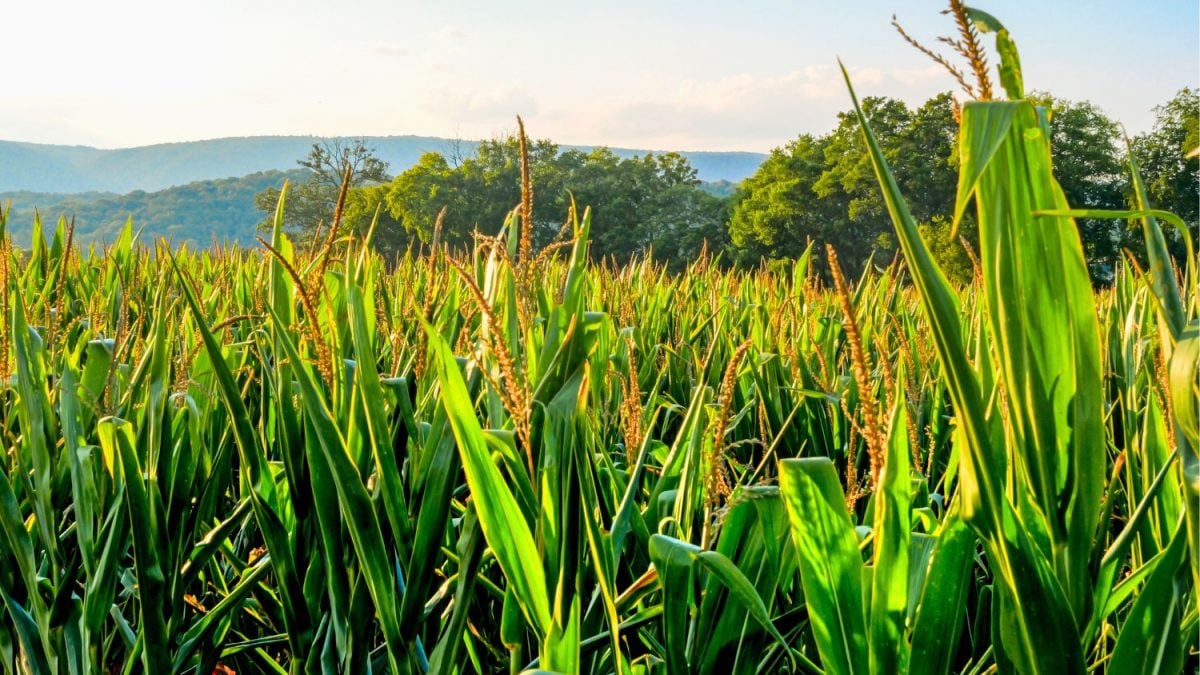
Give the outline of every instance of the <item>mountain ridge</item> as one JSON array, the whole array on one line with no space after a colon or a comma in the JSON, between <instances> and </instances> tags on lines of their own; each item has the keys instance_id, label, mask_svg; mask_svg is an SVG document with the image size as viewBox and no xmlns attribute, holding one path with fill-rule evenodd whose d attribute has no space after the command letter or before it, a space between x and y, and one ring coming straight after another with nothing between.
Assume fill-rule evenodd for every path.
<instances>
[{"instance_id":1,"label":"mountain ridge","mask_svg":"<svg viewBox=\"0 0 1200 675\"><path fill-rule=\"evenodd\" d=\"M363 138L389 166L390 173L397 174L412 166L426 152L470 154L480 141L411 135L353 137L264 135L171 142L125 148L104 149L85 145L63 145L0 140L0 193L21 191L64 194L87 192L109 192L124 194L140 190L151 192L205 180L233 178L268 171L285 171L297 168L296 160L305 157L313 144L342 139ZM744 151L677 151L691 162L701 180L739 182L754 172L767 154ZM613 152L622 157L667 151L612 147ZM601 146L560 145L560 149L588 149Z\"/></svg>"}]
</instances>

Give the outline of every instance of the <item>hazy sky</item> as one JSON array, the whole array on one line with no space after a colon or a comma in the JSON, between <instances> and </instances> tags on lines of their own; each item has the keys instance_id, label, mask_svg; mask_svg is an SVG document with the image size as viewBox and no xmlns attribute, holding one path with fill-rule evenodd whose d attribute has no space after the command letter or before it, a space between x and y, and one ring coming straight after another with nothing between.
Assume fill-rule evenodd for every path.
<instances>
[{"instance_id":1,"label":"hazy sky","mask_svg":"<svg viewBox=\"0 0 1200 675\"><path fill-rule=\"evenodd\" d=\"M620 0L604 2L404 2L392 0L192 2L136 0L33 2L6 0L0 12L0 139L110 147L257 134L495 136L515 129L514 115L523 115L531 135L561 142L660 149L769 150L804 132L826 132L850 102L836 69L838 55L847 63L860 95L888 95L916 103L953 85L948 76L900 40L889 24L894 12L910 32L929 44L954 28L941 0L866 0L769 2ZM1134 133L1150 128L1153 109L1183 87L1200 85L1200 4L1193 0L1105 0L1067 3L1048 0L978 0L1007 25L1020 48L1027 86L1072 99L1090 99Z\"/></svg>"}]
</instances>

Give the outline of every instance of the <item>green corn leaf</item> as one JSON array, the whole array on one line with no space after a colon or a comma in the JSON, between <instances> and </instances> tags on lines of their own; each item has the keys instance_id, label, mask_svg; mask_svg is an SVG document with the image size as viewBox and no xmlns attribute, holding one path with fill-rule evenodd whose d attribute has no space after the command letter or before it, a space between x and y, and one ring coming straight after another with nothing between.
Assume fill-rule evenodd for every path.
<instances>
[{"instance_id":1,"label":"green corn leaf","mask_svg":"<svg viewBox=\"0 0 1200 675\"><path fill-rule=\"evenodd\" d=\"M20 506L7 475L0 465L0 532L3 536L2 543L9 556L15 559L21 582L26 589L37 589L37 561L34 551L34 546L20 511ZM41 599L35 593L33 597L36 602Z\"/></svg>"},{"instance_id":2,"label":"green corn leaf","mask_svg":"<svg viewBox=\"0 0 1200 675\"><path fill-rule=\"evenodd\" d=\"M264 558L258 562L244 574L235 587L225 594L219 603L207 611L203 618L191 627L182 637L179 649L173 654L173 667L176 673L182 671L191 656L203 641L208 639L220 628L220 624L232 613L240 609L244 598L254 591L261 581L271 571L269 559Z\"/></svg>"},{"instance_id":3,"label":"green corn leaf","mask_svg":"<svg viewBox=\"0 0 1200 675\"><path fill-rule=\"evenodd\" d=\"M869 672L868 638L863 601L863 565L853 524L847 511L839 479L831 461L826 458L784 459L779 466L781 492L787 506L814 638L826 672L838 675Z\"/></svg>"},{"instance_id":4,"label":"green corn leaf","mask_svg":"<svg viewBox=\"0 0 1200 675\"><path fill-rule=\"evenodd\" d=\"M24 303L18 301L11 308L11 327L12 345L17 367L17 391L21 401L16 412L22 429L20 446L16 449L19 467L32 476L32 503L36 519L37 532L43 547L49 554L51 560L58 560L57 539L52 530L54 520L51 482L54 476L54 464L48 439L57 436L56 416L50 404L45 365L45 346L42 337L27 324Z\"/></svg>"},{"instance_id":5,"label":"green corn leaf","mask_svg":"<svg viewBox=\"0 0 1200 675\"><path fill-rule=\"evenodd\" d=\"M1181 333L1169 362L1169 385L1181 462L1187 519L1186 534L1189 544L1194 597L1200 602L1200 410L1200 321L1192 321Z\"/></svg>"},{"instance_id":6,"label":"green corn leaf","mask_svg":"<svg viewBox=\"0 0 1200 675\"><path fill-rule=\"evenodd\" d=\"M399 606L394 568L389 559L376 513L357 469L347 452L345 442L311 372L301 366L293 369L299 383L304 407L337 493L338 502L363 572L367 588L373 601L387 645L392 668L397 669L408 657L407 643L401 635L397 613ZM294 364L303 363L303 357L285 330L280 330L276 335L279 344ZM276 322L282 327L282 320L275 316Z\"/></svg>"},{"instance_id":7,"label":"green corn leaf","mask_svg":"<svg viewBox=\"0 0 1200 675\"><path fill-rule=\"evenodd\" d=\"M596 478L591 456L586 451L587 445L580 443L575 445L577 473L580 484L581 515L594 570L612 641L616 670L619 675L629 670L620 645L620 621L616 600L618 594L616 586L617 560L611 536L605 532L600 517L602 511L600 497L596 488Z\"/></svg>"},{"instance_id":8,"label":"green corn leaf","mask_svg":"<svg viewBox=\"0 0 1200 675\"><path fill-rule=\"evenodd\" d=\"M15 624L15 629L21 644L24 657L23 661L27 664L33 675L50 675L54 672L43 648L43 642L37 624L29 613L6 592L0 589L6 607Z\"/></svg>"},{"instance_id":9,"label":"green corn leaf","mask_svg":"<svg viewBox=\"0 0 1200 675\"><path fill-rule=\"evenodd\" d=\"M174 258L168 258L183 289L183 296L191 311L217 380L220 397L229 412L241 467L251 488L250 494L257 523L262 533L281 587L281 597L287 618L289 645L299 659L306 654L312 629L302 595L303 589L289 542L277 509L276 487L249 421L250 417L238 387L226 362L220 347L208 326L202 310L189 281Z\"/></svg>"},{"instance_id":10,"label":"green corn leaf","mask_svg":"<svg viewBox=\"0 0 1200 675\"><path fill-rule=\"evenodd\" d=\"M689 609L692 603L694 578L693 557L700 549L695 545L658 534L650 536L649 554L663 592L663 636L665 641L666 669L669 675L688 673L688 641Z\"/></svg>"},{"instance_id":11,"label":"green corn leaf","mask_svg":"<svg viewBox=\"0 0 1200 675\"><path fill-rule=\"evenodd\" d=\"M1163 309L1161 320L1172 338L1177 338L1182 330L1186 321L1186 315L1181 294L1174 280L1173 268L1165 239L1156 219L1162 217L1175 224L1184 237L1188 245L1189 282L1192 289L1197 288L1195 254L1187 226L1181 227L1179 222L1161 213L1152 212L1147 194L1131 144L1127 138L1126 145L1134 202L1137 209L1146 213L1137 216L1142 222L1152 287Z\"/></svg>"},{"instance_id":12,"label":"green corn leaf","mask_svg":"<svg viewBox=\"0 0 1200 675\"><path fill-rule=\"evenodd\" d=\"M976 538L970 528L956 515L948 515L940 530L921 593L915 621L912 631L911 664L920 664L921 673L950 673L958 647L965 616L967 599L970 594L970 568L976 545Z\"/></svg>"},{"instance_id":13,"label":"green corn leaf","mask_svg":"<svg viewBox=\"0 0 1200 675\"><path fill-rule=\"evenodd\" d=\"M104 542L94 573L89 578L84 599L84 628L88 633L95 634L100 632L113 607L113 600L118 590L117 580L124 569L123 560L127 552L130 522L121 511L123 495L118 494L114 500L109 513L101 530L101 538Z\"/></svg>"},{"instance_id":14,"label":"green corn leaf","mask_svg":"<svg viewBox=\"0 0 1200 675\"><path fill-rule=\"evenodd\" d=\"M1004 143L1014 123L1018 107L1016 103L1008 105L990 105L978 108L970 133L960 133L959 148L960 167L957 186L954 215L952 222L952 236L956 233L962 218L970 204L984 173Z\"/></svg>"},{"instance_id":15,"label":"green corn leaf","mask_svg":"<svg viewBox=\"0 0 1200 675\"><path fill-rule=\"evenodd\" d=\"M1182 433L1184 443L1180 443L1181 452L1185 458L1185 470L1188 482L1200 478L1191 472L1190 463L1196 461L1200 448L1200 411L1197 404L1200 399L1200 321L1194 321L1181 331L1169 364L1169 388L1177 427ZM1193 490L1200 490L1200 484L1191 484Z\"/></svg>"},{"instance_id":16,"label":"green corn leaf","mask_svg":"<svg viewBox=\"0 0 1200 675\"><path fill-rule=\"evenodd\" d=\"M936 264L932 260L852 90L851 94L881 187L932 328L939 358L950 382L948 390L961 423L966 446L960 454L960 504L964 517L988 544L989 553L1002 580L997 607L1005 621L998 634L1009 644L1003 654L1013 654L1028 672L1082 672L1084 668L1076 624L1051 566L1035 545L1002 491L1003 473L997 464L1002 458L992 452L977 377L964 352L954 298ZM1022 130L1015 145L999 136L1010 134L1023 103L974 104L980 115L972 126L981 140L963 139L960 146L984 150L976 154L974 170L964 164L962 171L972 178L960 180L960 208L966 208L963 199L972 195L985 180L998 182L1002 179L989 175L1002 145L1009 145L1009 153L1029 139ZM1090 555L1089 515L1093 526L1100 500L1091 501L1090 494L1104 476L1099 466L1078 467L1087 474L1088 488L1072 501L1077 514L1075 545L1084 543L1082 533L1087 532L1086 546ZM1096 429L1087 417L1092 411L1086 404L1078 423L1090 433ZM1082 443L1088 434L1081 434L1075 445L1078 452L1091 452L1103 446ZM1071 551L1072 570L1081 570L1088 560ZM1050 180L1047 150L1044 167L1036 164L1029 170L1046 169L1039 179ZM1019 602L1024 597L1043 597L1037 608ZM1032 134L1033 143L1045 143L1044 136ZM1084 356L1084 374L1093 374ZM981 208L981 213L994 204L990 199ZM1084 395L1090 401L1100 387ZM1076 584L1082 584L1082 576L1070 576ZM1082 316L1084 309L1076 304L1073 310ZM1057 301L1047 304L1043 312L1058 305ZM1031 105L1024 114L1033 113Z\"/></svg>"},{"instance_id":17,"label":"green corn leaf","mask_svg":"<svg viewBox=\"0 0 1200 675\"><path fill-rule=\"evenodd\" d=\"M478 520L472 506L463 516L461 533L457 545L459 560L459 568L457 586L452 613L429 660L429 673L447 672L452 664L458 663L458 655L463 648L463 633L469 616L468 612L473 591L477 582L477 575L486 545Z\"/></svg>"},{"instance_id":18,"label":"green corn leaf","mask_svg":"<svg viewBox=\"0 0 1200 675\"><path fill-rule=\"evenodd\" d=\"M1178 451L1167 459L1143 494L1141 500L1102 558L1096 577L1096 593L1091 621L1085 634L1089 643L1100 629L1101 622L1110 615L1134 588L1133 584L1125 585L1134 577L1147 573L1149 568L1145 565L1141 566L1115 588L1113 586L1118 568L1126 560L1125 555L1134 542L1157 501L1158 494L1165 484Z\"/></svg>"},{"instance_id":19,"label":"green corn leaf","mask_svg":"<svg viewBox=\"0 0 1200 675\"><path fill-rule=\"evenodd\" d=\"M741 570L725 556L715 551L700 551L695 557L702 565L722 583L749 613L751 617L785 649L789 649L787 641L775 626L770 617L766 605L754 586Z\"/></svg>"},{"instance_id":20,"label":"green corn leaf","mask_svg":"<svg viewBox=\"0 0 1200 675\"><path fill-rule=\"evenodd\" d=\"M909 461L910 453L905 408L905 396L902 388L895 392L885 459L874 503L874 543L872 587L869 615L870 667L872 672L902 673L908 670L909 646L904 637L909 594L909 559L911 532ZM896 375L897 382L904 382L905 375L901 368Z\"/></svg>"},{"instance_id":21,"label":"green corn leaf","mask_svg":"<svg viewBox=\"0 0 1200 675\"><path fill-rule=\"evenodd\" d=\"M426 325L432 361L441 387L441 398L458 445L473 500L485 538L493 550L527 621L540 637L547 635L551 624L550 608L545 576L540 563L541 559L527 522L492 458L457 363L449 346L432 326Z\"/></svg>"},{"instance_id":22,"label":"green corn leaf","mask_svg":"<svg viewBox=\"0 0 1200 675\"><path fill-rule=\"evenodd\" d=\"M1047 521L1046 527L1055 546L1063 545L1054 564L1077 617L1086 616L1091 595L1088 570L1105 476L1098 323L1093 294L1075 222L1067 217L1031 217L1032 211L1067 208L1064 196L1052 176L1048 127L1030 102L968 103L963 112L963 147L976 128L985 128L993 107L1014 107L1013 121L1000 150L982 173L976 194L988 316L1010 412L1007 439L1011 457L1024 466L1034 501ZM1068 505L1064 517L1058 514L1060 502Z\"/></svg>"},{"instance_id":23,"label":"green corn leaf","mask_svg":"<svg viewBox=\"0 0 1200 675\"><path fill-rule=\"evenodd\" d=\"M133 536L135 568L140 597L140 617L138 635L142 645L143 666L147 672L168 672L170 668L166 623L163 611L165 588L165 574L159 559L159 553L156 541L160 523L143 475L143 470L133 449L134 443L132 426L124 420L110 418L101 422L98 428L102 443L114 449L118 457L125 483L126 504Z\"/></svg>"},{"instance_id":24,"label":"green corn leaf","mask_svg":"<svg viewBox=\"0 0 1200 675\"><path fill-rule=\"evenodd\" d=\"M1185 560L1186 538L1182 521L1167 548L1146 565L1154 568L1122 626L1108 668L1111 673L1175 673L1183 671L1186 647L1183 642L1179 625L1183 610L1184 597L1176 590L1176 577Z\"/></svg>"}]
</instances>

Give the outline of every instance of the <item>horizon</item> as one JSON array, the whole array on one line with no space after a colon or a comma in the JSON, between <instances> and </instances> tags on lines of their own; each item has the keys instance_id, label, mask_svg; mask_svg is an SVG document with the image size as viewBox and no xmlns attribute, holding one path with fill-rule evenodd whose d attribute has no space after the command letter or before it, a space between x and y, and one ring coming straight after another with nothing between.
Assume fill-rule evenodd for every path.
<instances>
[{"instance_id":1,"label":"horizon","mask_svg":"<svg viewBox=\"0 0 1200 675\"><path fill-rule=\"evenodd\" d=\"M714 2L576 7L534 2L519 6L470 2L443 8L365 0L333 9L312 1L289 3L273 0L248 7L226 0L203 6L164 7L147 0L121 0L101 6L74 1L52 6L26 3L10 9L9 26L55 26L56 41L48 44L42 31L13 31L0 46L9 63L31 63L11 73L0 108L0 136L19 142L114 149L252 136L418 136L485 140L515 130L515 116L522 115L532 137L554 139L558 144L702 152L769 152L800 135L831 130L850 102L835 63L845 61L860 96L892 96L912 106L954 86L949 75L903 41L890 24L893 12L911 35L942 52L936 37L953 31L940 2L901 3L870 0L836 12L775 2L737 8ZM1029 88L1074 101L1088 100L1134 135L1151 129L1154 107L1200 82L1200 7L1195 3L1130 4L1114 0L1069 6L1021 0L991 7L1019 45ZM1128 48L1129 32L1157 37Z\"/></svg>"},{"instance_id":2,"label":"horizon","mask_svg":"<svg viewBox=\"0 0 1200 675\"><path fill-rule=\"evenodd\" d=\"M422 134L397 133L393 134L347 134L339 135L265 133L190 139L123 146L102 146L83 143L48 143L10 138L0 138L0 143L11 143L52 147L81 148L103 151L130 150L165 146L262 138L327 140L339 139L347 140L362 139L399 139L406 138L443 141L459 141L467 143L479 143L504 137L504 135L495 135L488 138L455 138ZM561 149L580 148L606 148L611 150L654 153L719 154L738 154L767 155L770 151L738 150L716 150L685 148L662 148L622 146L597 143L564 143L552 138L532 137L536 140L549 140ZM506 135L515 137L517 127L514 123L512 133Z\"/></svg>"}]
</instances>

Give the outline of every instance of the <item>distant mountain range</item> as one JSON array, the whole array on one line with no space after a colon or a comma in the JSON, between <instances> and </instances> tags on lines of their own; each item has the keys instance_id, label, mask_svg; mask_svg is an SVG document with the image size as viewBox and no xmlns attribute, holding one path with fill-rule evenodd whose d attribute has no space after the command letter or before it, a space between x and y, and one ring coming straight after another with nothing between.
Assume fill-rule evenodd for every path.
<instances>
[{"instance_id":1,"label":"distant mountain range","mask_svg":"<svg viewBox=\"0 0 1200 675\"><path fill-rule=\"evenodd\" d=\"M60 217L74 220L76 241L83 244L111 241L129 219L151 239L162 236L178 243L206 246L214 241L255 246L256 226L264 217L254 206L254 194L270 187L279 187L285 180L302 181L307 175L295 162L306 155L313 144L334 139L318 137L245 137L106 150L80 146L62 146L0 141L0 209L11 204L6 230L18 246L27 245L36 213L49 232ZM766 155L742 152L685 152L708 191L722 196L730 194L737 183L755 171ZM368 137L367 142L388 165L393 174L407 170L424 152L435 151L448 155L472 153L478 143L430 137ZM645 155L647 150L613 149L620 156Z\"/></svg>"},{"instance_id":2,"label":"distant mountain range","mask_svg":"<svg viewBox=\"0 0 1200 675\"><path fill-rule=\"evenodd\" d=\"M91 192L127 193L138 190L155 191L199 181L239 177L259 172L297 169L296 161L306 156L313 144L333 140L325 137L297 136L256 136L164 144L118 149L101 149L85 146L69 146L0 141L0 192L74 193ZM474 151L477 142L418 136L366 137L366 141L389 166L390 173L397 174L412 166L425 151L468 154ZM751 152L682 152L696 169L701 180L738 182L754 172L767 155ZM612 148L621 157L646 154L649 150Z\"/></svg>"}]
</instances>

